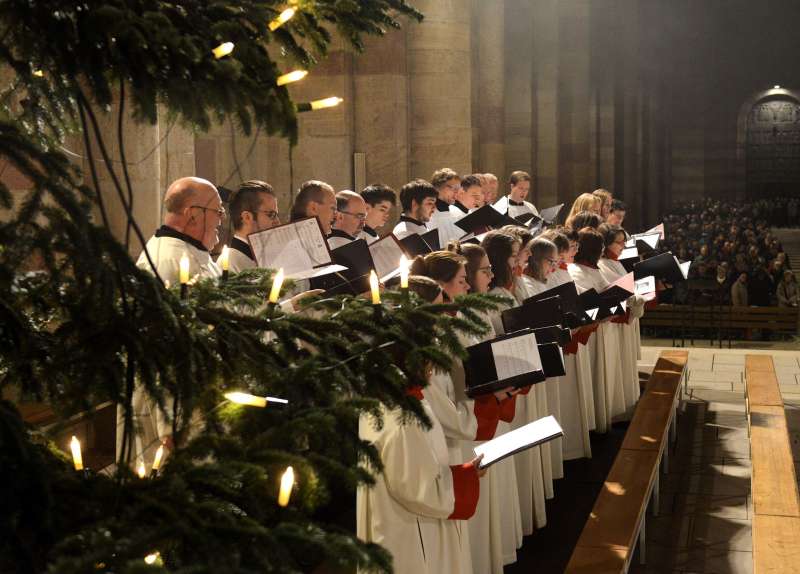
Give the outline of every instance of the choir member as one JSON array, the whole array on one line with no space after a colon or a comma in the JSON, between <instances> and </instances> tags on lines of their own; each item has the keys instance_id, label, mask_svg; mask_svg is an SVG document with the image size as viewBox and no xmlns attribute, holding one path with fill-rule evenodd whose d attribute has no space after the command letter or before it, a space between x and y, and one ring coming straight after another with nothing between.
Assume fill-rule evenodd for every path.
<instances>
[{"instance_id":1,"label":"choir member","mask_svg":"<svg viewBox=\"0 0 800 574\"><path fill-rule=\"evenodd\" d=\"M415 233L423 234L429 230L427 225L436 206L437 190L428 182L418 178L406 184L400 190L400 200L403 213L393 231L398 240Z\"/></svg>"},{"instance_id":2,"label":"choir member","mask_svg":"<svg viewBox=\"0 0 800 574\"><path fill-rule=\"evenodd\" d=\"M251 180L242 183L237 190L232 193L228 200L230 219L234 230L230 245L229 260L229 271L235 273L256 267L256 261L247 237L253 233L274 227L280 224L277 200L272 186L265 182L257 180Z\"/></svg>"},{"instance_id":3,"label":"choir member","mask_svg":"<svg viewBox=\"0 0 800 574\"><path fill-rule=\"evenodd\" d=\"M472 571L468 552L464 552L465 537L459 527L474 514L480 495L479 477L486 473L478 469L479 457L465 464L454 464L450 461L443 428L425 396L428 391L417 387L408 392L419 399L432 426L427 430L418 423L404 420L400 412L382 408L382 425L369 415L363 415L359 422L359 437L373 444L378 451L383 467L372 486L360 485L357 494L357 535L364 541L381 545L391 553L395 572L412 572L416 574L466 574Z\"/></svg>"},{"instance_id":4,"label":"choir member","mask_svg":"<svg viewBox=\"0 0 800 574\"><path fill-rule=\"evenodd\" d=\"M343 190L336 194L336 205L338 216L327 239L330 249L335 249L353 241L362 233L367 216L367 205L361 195L349 190Z\"/></svg>"},{"instance_id":5,"label":"choir member","mask_svg":"<svg viewBox=\"0 0 800 574\"><path fill-rule=\"evenodd\" d=\"M563 459L570 460L581 458L591 458L591 448L589 432L594 429L594 406L590 355L586 344L593 328L581 327L572 331L572 340L564 350L565 376L558 378L559 408L559 421L564 431L564 436L561 442ZM540 237L551 241L556 245L558 252L558 268L547 277L547 288L551 289L572 281L567 265L572 264L577 247L577 234L572 238L567 234L568 230L563 231L552 229L544 232Z\"/></svg>"},{"instance_id":6,"label":"choir member","mask_svg":"<svg viewBox=\"0 0 800 574\"><path fill-rule=\"evenodd\" d=\"M395 191L387 186L379 184L375 184L367 187L360 193L366 204L367 210L367 215L364 227L359 238L364 239L369 243L372 243L380 238L378 230L387 224L391 211L397 203Z\"/></svg>"},{"instance_id":7,"label":"choir member","mask_svg":"<svg viewBox=\"0 0 800 574\"><path fill-rule=\"evenodd\" d=\"M484 204L491 205L497 200L497 195L499 184L497 176L492 173L484 173L485 184L483 188L484 194Z\"/></svg>"},{"instance_id":8,"label":"choir member","mask_svg":"<svg viewBox=\"0 0 800 574\"><path fill-rule=\"evenodd\" d=\"M621 356L623 389L627 411L631 416L640 395L638 376L638 365L640 337L638 320L644 312L644 301L642 297L634 295L627 300L627 310L624 316L613 318L611 327L619 332L621 344ZM606 281L612 283L628 273L618 258L625 245L625 231L618 225L602 224L598 230L603 234L605 248L604 253L599 262L600 271Z\"/></svg>"},{"instance_id":9,"label":"choir member","mask_svg":"<svg viewBox=\"0 0 800 574\"><path fill-rule=\"evenodd\" d=\"M540 447L535 447L517 455L515 460L523 533L527 535L532 534L535 528L543 528L546 524L545 494L541 452ZM521 244L515 237L502 231L489 231L480 245L485 249L494 274L489 285L489 294L505 297L510 300L506 308L519 304L515 297L514 268L516 266ZM519 402L512 426L518 428L534 420L538 408L536 404L536 392L529 392L526 396L526 400ZM500 312L492 312L490 316L490 322L498 335L504 333Z\"/></svg>"},{"instance_id":10,"label":"choir member","mask_svg":"<svg viewBox=\"0 0 800 574\"><path fill-rule=\"evenodd\" d=\"M510 189L508 195L508 215L513 218L516 218L527 213L531 213L536 216L540 215L534 204L525 200L530 191L531 183L531 177L527 172L521 171L514 171L510 176L509 183Z\"/></svg>"},{"instance_id":11,"label":"choir member","mask_svg":"<svg viewBox=\"0 0 800 574\"><path fill-rule=\"evenodd\" d=\"M578 230L588 227L596 230L600 225L602 221L599 215L590 211L579 211L568 219L569 226L571 229Z\"/></svg>"},{"instance_id":12,"label":"choir member","mask_svg":"<svg viewBox=\"0 0 800 574\"><path fill-rule=\"evenodd\" d=\"M290 222L310 217L317 217L324 236L328 236L331 232L332 227L338 218L336 196L332 187L327 183L316 180L310 180L301 184L292 206L290 214Z\"/></svg>"},{"instance_id":13,"label":"choir member","mask_svg":"<svg viewBox=\"0 0 800 574\"><path fill-rule=\"evenodd\" d=\"M601 209L601 199L589 193L583 193L576 198L568 215L565 222L566 227L574 229L581 229L572 223L573 217L580 212L585 211L593 212L599 216Z\"/></svg>"},{"instance_id":14,"label":"choir member","mask_svg":"<svg viewBox=\"0 0 800 574\"><path fill-rule=\"evenodd\" d=\"M139 268L151 270L148 254L161 280L177 286L180 279L180 261L184 254L189 258L189 276L203 278L221 276L221 270L211 257L210 251L219 241L219 227L225 214L217 188L207 180L194 177L185 177L174 181L167 190L164 200L165 217L164 223L147 242L136 263Z\"/></svg>"},{"instance_id":15,"label":"choir member","mask_svg":"<svg viewBox=\"0 0 800 574\"><path fill-rule=\"evenodd\" d=\"M483 194L481 182L477 175L473 174L464 177L461 181L460 187L456 194L456 199L452 207L458 210L455 214L459 216L466 214L479 207L483 204Z\"/></svg>"},{"instance_id":16,"label":"choir member","mask_svg":"<svg viewBox=\"0 0 800 574\"><path fill-rule=\"evenodd\" d=\"M604 319L589 340L589 349L591 353L596 431L606 433L614 418L625 413L625 407L622 386L620 357L620 343L618 335ZM576 285L585 290L594 288L598 292L604 290L608 284L599 270L598 263L604 248L602 235L595 229L587 227L579 230L578 247L573 264L567 268Z\"/></svg>"},{"instance_id":17,"label":"choir member","mask_svg":"<svg viewBox=\"0 0 800 574\"><path fill-rule=\"evenodd\" d=\"M456 209L452 207L455 202L457 193L461 188L461 179L458 173L451 169L447 168L443 168L434 172L432 176L431 183L436 190L437 194L435 204L435 208L431 216L431 224L436 225L438 219L447 219L452 215L456 215Z\"/></svg>"},{"instance_id":18,"label":"choir member","mask_svg":"<svg viewBox=\"0 0 800 574\"><path fill-rule=\"evenodd\" d=\"M627 208L625 203L620 200L614 199L611 203L608 216L606 219L606 223L622 227L626 213Z\"/></svg>"},{"instance_id":19,"label":"choir member","mask_svg":"<svg viewBox=\"0 0 800 574\"><path fill-rule=\"evenodd\" d=\"M600 199L600 209L599 214L604 222L607 218L610 212L610 207L613 200L613 196L610 191L603 188L600 188L592 192L592 195Z\"/></svg>"}]
</instances>

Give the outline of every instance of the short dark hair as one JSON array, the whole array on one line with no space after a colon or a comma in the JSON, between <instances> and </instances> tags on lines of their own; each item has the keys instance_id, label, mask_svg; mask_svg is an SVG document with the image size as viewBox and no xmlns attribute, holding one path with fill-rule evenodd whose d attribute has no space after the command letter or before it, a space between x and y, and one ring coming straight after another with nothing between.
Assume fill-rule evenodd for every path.
<instances>
[{"instance_id":1,"label":"short dark hair","mask_svg":"<svg viewBox=\"0 0 800 574\"><path fill-rule=\"evenodd\" d=\"M290 213L290 220L293 221L307 217L307 207L310 202L323 203L325 191L333 192L333 188L327 183L317 180L308 180L300 185Z\"/></svg>"},{"instance_id":2,"label":"short dark hair","mask_svg":"<svg viewBox=\"0 0 800 574\"><path fill-rule=\"evenodd\" d=\"M230 214L231 223L235 231L239 230L243 227L242 212L249 212L255 215L259 208L263 199L260 194L265 194L275 197L274 191L271 185L263 181L257 180L248 180L240 184L237 190L233 191L228 198L228 210Z\"/></svg>"},{"instance_id":3,"label":"short dark hair","mask_svg":"<svg viewBox=\"0 0 800 574\"><path fill-rule=\"evenodd\" d=\"M411 210L413 201L420 205L426 197L437 198L439 194L431 183L422 179L417 179L407 183L401 188L400 195L400 200L403 211L407 212Z\"/></svg>"},{"instance_id":4,"label":"short dark hair","mask_svg":"<svg viewBox=\"0 0 800 574\"><path fill-rule=\"evenodd\" d=\"M461 180L461 187L465 190L471 187L478 186L482 186L481 180L478 176L474 174L464 176Z\"/></svg>"},{"instance_id":5,"label":"short dark hair","mask_svg":"<svg viewBox=\"0 0 800 574\"><path fill-rule=\"evenodd\" d=\"M568 251L570 246L567 234L558 229L548 229L538 236L549 240L555 244L559 253L566 251Z\"/></svg>"},{"instance_id":6,"label":"short dark hair","mask_svg":"<svg viewBox=\"0 0 800 574\"><path fill-rule=\"evenodd\" d=\"M584 227L578 231L578 249L574 257L575 262L582 263L595 267L599 260L604 248L604 242L601 233L596 229L589 227Z\"/></svg>"},{"instance_id":7,"label":"short dark hair","mask_svg":"<svg viewBox=\"0 0 800 574\"><path fill-rule=\"evenodd\" d=\"M513 186L517 185L520 181L531 181L531 176L525 171L519 170L512 172L510 176L509 183Z\"/></svg>"},{"instance_id":8,"label":"short dark hair","mask_svg":"<svg viewBox=\"0 0 800 574\"><path fill-rule=\"evenodd\" d=\"M625 203L621 200L617 199L613 199L611 203L610 208L610 212L617 211L627 211L627 207Z\"/></svg>"},{"instance_id":9,"label":"short dark hair","mask_svg":"<svg viewBox=\"0 0 800 574\"><path fill-rule=\"evenodd\" d=\"M368 186L361 191L361 196L368 205L374 207L380 203L386 201L390 202L393 206L397 204L396 192L391 188L382 184L373 184Z\"/></svg>"},{"instance_id":10,"label":"short dark hair","mask_svg":"<svg viewBox=\"0 0 800 574\"><path fill-rule=\"evenodd\" d=\"M434 172L432 176L431 183L437 190L443 186L446 182L452 179L460 179L459 174L453 170L449 168L442 168Z\"/></svg>"},{"instance_id":11,"label":"short dark hair","mask_svg":"<svg viewBox=\"0 0 800 574\"><path fill-rule=\"evenodd\" d=\"M509 288L513 282L513 270L508 262L513 252L513 244L520 241L512 235L502 231L489 231L480 244L485 250L490 262L494 276L490 283L490 288L498 287Z\"/></svg>"},{"instance_id":12,"label":"short dark hair","mask_svg":"<svg viewBox=\"0 0 800 574\"><path fill-rule=\"evenodd\" d=\"M604 244L606 248L610 245L616 241L616 237L620 234L624 234L623 228L617 225L607 224L609 223L604 223L599 226L598 230L601 234L603 236Z\"/></svg>"}]
</instances>

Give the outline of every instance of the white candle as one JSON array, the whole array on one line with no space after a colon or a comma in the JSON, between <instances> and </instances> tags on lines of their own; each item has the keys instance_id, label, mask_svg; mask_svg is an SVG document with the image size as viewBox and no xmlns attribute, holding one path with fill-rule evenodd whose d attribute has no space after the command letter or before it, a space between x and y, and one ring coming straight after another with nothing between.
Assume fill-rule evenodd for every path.
<instances>
[{"instance_id":1,"label":"white candle","mask_svg":"<svg viewBox=\"0 0 800 574\"><path fill-rule=\"evenodd\" d=\"M301 80L309 73L305 70L295 70L293 71L282 75L277 78L276 83L279 86L285 85L291 83Z\"/></svg>"},{"instance_id":2,"label":"white candle","mask_svg":"<svg viewBox=\"0 0 800 574\"><path fill-rule=\"evenodd\" d=\"M160 445L155 454L154 460L152 466L152 471L158 471L160 467L162 461L164 449L164 444Z\"/></svg>"},{"instance_id":3,"label":"white candle","mask_svg":"<svg viewBox=\"0 0 800 574\"><path fill-rule=\"evenodd\" d=\"M288 505L294 483L294 474L293 469L290 465L282 475L278 500L279 506L284 507Z\"/></svg>"},{"instance_id":4,"label":"white candle","mask_svg":"<svg viewBox=\"0 0 800 574\"><path fill-rule=\"evenodd\" d=\"M81 449L80 441L73 435L71 439L70 445L73 461L74 468L77 472L83 470L83 465Z\"/></svg>"},{"instance_id":5,"label":"white candle","mask_svg":"<svg viewBox=\"0 0 800 574\"><path fill-rule=\"evenodd\" d=\"M402 255L400 261L400 283L401 289L407 289L409 285L409 262L405 255Z\"/></svg>"},{"instance_id":6,"label":"white candle","mask_svg":"<svg viewBox=\"0 0 800 574\"><path fill-rule=\"evenodd\" d=\"M380 297L379 284L378 278L375 271L373 269L370 273L370 283L372 302L373 305L380 305L381 301Z\"/></svg>"},{"instance_id":7,"label":"white candle","mask_svg":"<svg viewBox=\"0 0 800 574\"><path fill-rule=\"evenodd\" d=\"M271 31L274 31L281 26L295 15L296 11L295 9L290 7L281 12L278 17L271 21L268 26Z\"/></svg>"},{"instance_id":8,"label":"white candle","mask_svg":"<svg viewBox=\"0 0 800 574\"><path fill-rule=\"evenodd\" d=\"M138 475L140 479L144 479L146 476L146 468L144 462L142 462L144 461L140 462L138 467L137 470L137 475Z\"/></svg>"},{"instance_id":9,"label":"white candle","mask_svg":"<svg viewBox=\"0 0 800 574\"><path fill-rule=\"evenodd\" d=\"M229 248L226 244L222 250L219 260L220 266L223 271L229 271L229 258L230 254L229 252Z\"/></svg>"},{"instance_id":10,"label":"white candle","mask_svg":"<svg viewBox=\"0 0 800 574\"><path fill-rule=\"evenodd\" d=\"M244 405L260 407L266 407L268 402L288 404L288 400L269 396L265 397L257 396L242 392L230 392L225 394L225 397L232 402Z\"/></svg>"},{"instance_id":11,"label":"white candle","mask_svg":"<svg viewBox=\"0 0 800 574\"><path fill-rule=\"evenodd\" d=\"M181 284L188 284L189 278L189 268L190 264L188 256L185 252L181 258L179 263L180 271L180 275L179 279Z\"/></svg>"},{"instance_id":12,"label":"white candle","mask_svg":"<svg viewBox=\"0 0 800 574\"><path fill-rule=\"evenodd\" d=\"M213 53L216 59L219 59L230 54L234 49L234 42L224 42L212 50Z\"/></svg>"},{"instance_id":13,"label":"white candle","mask_svg":"<svg viewBox=\"0 0 800 574\"><path fill-rule=\"evenodd\" d=\"M280 292L281 287L284 280L284 273L283 268L280 268L276 274L274 278L271 290L268 301L273 304L277 303Z\"/></svg>"}]
</instances>

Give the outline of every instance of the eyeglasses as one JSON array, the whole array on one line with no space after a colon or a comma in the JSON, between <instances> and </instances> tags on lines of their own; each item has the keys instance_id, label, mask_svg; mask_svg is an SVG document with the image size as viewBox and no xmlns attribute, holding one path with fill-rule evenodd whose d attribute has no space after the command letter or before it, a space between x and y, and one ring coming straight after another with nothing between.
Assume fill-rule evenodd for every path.
<instances>
[{"instance_id":1,"label":"eyeglasses","mask_svg":"<svg viewBox=\"0 0 800 574\"><path fill-rule=\"evenodd\" d=\"M256 212L258 213L262 213L266 215L268 219L273 220L277 220L279 216L278 212L273 210L260 210Z\"/></svg>"},{"instance_id":2,"label":"eyeglasses","mask_svg":"<svg viewBox=\"0 0 800 574\"><path fill-rule=\"evenodd\" d=\"M215 209L197 205L193 205L189 207L191 208L195 208L200 209L204 211L211 211L216 213L220 218L224 218L226 213L226 212L224 208Z\"/></svg>"},{"instance_id":3,"label":"eyeglasses","mask_svg":"<svg viewBox=\"0 0 800 574\"><path fill-rule=\"evenodd\" d=\"M487 274L491 274L493 269L492 265L487 265L489 266L480 267L479 266L478 271L483 272Z\"/></svg>"},{"instance_id":4,"label":"eyeglasses","mask_svg":"<svg viewBox=\"0 0 800 574\"><path fill-rule=\"evenodd\" d=\"M367 216L366 214L362 213L354 213L340 210L339 213L346 214L354 217L361 221L365 220Z\"/></svg>"},{"instance_id":5,"label":"eyeglasses","mask_svg":"<svg viewBox=\"0 0 800 574\"><path fill-rule=\"evenodd\" d=\"M557 266L559 261L557 260L559 259L547 258L547 260L550 264L552 266Z\"/></svg>"}]
</instances>

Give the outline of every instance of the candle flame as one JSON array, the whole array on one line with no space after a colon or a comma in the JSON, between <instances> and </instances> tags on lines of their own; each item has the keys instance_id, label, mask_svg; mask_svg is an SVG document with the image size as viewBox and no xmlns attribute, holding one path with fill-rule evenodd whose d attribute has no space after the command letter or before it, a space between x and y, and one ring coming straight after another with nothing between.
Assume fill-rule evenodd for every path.
<instances>
[{"instance_id":1,"label":"candle flame","mask_svg":"<svg viewBox=\"0 0 800 574\"><path fill-rule=\"evenodd\" d=\"M137 475L138 475L140 479L144 479L146 476L146 468L144 462L140 462L138 467L137 470Z\"/></svg>"},{"instance_id":2,"label":"candle flame","mask_svg":"<svg viewBox=\"0 0 800 574\"><path fill-rule=\"evenodd\" d=\"M224 42L212 50L215 58L219 59L228 55L233 52L234 48L234 42Z\"/></svg>"},{"instance_id":3,"label":"candle flame","mask_svg":"<svg viewBox=\"0 0 800 574\"><path fill-rule=\"evenodd\" d=\"M370 277L369 279L371 291L372 303L374 305L378 305L381 303L379 287L379 283L377 275L374 269L370 273Z\"/></svg>"},{"instance_id":4,"label":"candle flame","mask_svg":"<svg viewBox=\"0 0 800 574\"><path fill-rule=\"evenodd\" d=\"M280 268L276 274L274 278L271 290L268 301L274 304L278 302L278 298L282 284L284 280L284 273L283 268Z\"/></svg>"},{"instance_id":5,"label":"candle flame","mask_svg":"<svg viewBox=\"0 0 800 574\"><path fill-rule=\"evenodd\" d=\"M310 102L311 109L316 110L338 106L343 100L342 98L335 96L326 98Z\"/></svg>"},{"instance_id":6,"label":"candle flame","mask_svg":"<svg viewBox=\"0 0 800 574\"><path fill-rule=\"evenodd\" d=\"M80 441L73 435L71 439L70 445L73 461L74 468L77 472L83 470L83 464L81 448Z\"/></svg>"},{"instance_id":7,"label":"candle flame","mask_svg":"<svg viewBox=\"0 0 800 574\"><path fill-rule=\"evenodd\" d=\"M268 26L270 31L274 31L288 21L295 15L296 11L295 9L290 7L281 12L278 17L271 21Z\"/></svg>"},{"instance_id":8,"label":"candle flame","mask_svg":"<svg viewBox=\"0 0 800 574\"><path fill-rule=\"evenodd\" d=\"M185 251L180 260L179 265L180 271L180 275L179 279L181 284L188 284L189 280L189 270L190 264L188 256Z\"/></svg>"},{"instance_id":9,"label":"candle flame","mask_svg":"<svg viewBox=\"0 0 800 574\"><path fill-rule=\"evenodd\" d=\"M154 471L158 471L160 467L162 461L164 450L164 446L162 443L157 450L155 454L154 460L151 468Z\"/></svg>"},{"instance_id":10,"label":"candle flame","mask_svg":"<svg viewBox=\"0 0 800 574\"><path fill-rule=\"evenodd\" d=\"M223 271L229 271L229 265L230 251L229 247L226 245L224 245L219 260L219 264Z\"/></svg>"},{"instance_id":11,"label":"candle flame","mask_svg":"<svg viewBox=\"0 0 800 574\"><path fill-rule=\"evenodd\" d=\"M294 473L293 469L290 465L283 474L281 480L278 502L279 506L284 507L288 505L290 498L292 489L294 485Z\"/></svg>"},{"instance_id":12,"label":"candle flame","mask_svg":"<svg viewBox=\"0 0 800 574\"><path fill-rule=\"evenodd\" d=\"M280 86L299 81L303 79L309 72L305 70L296 70L279 76L276 81L277 85Z\"/></svg>"}]
</instances>

